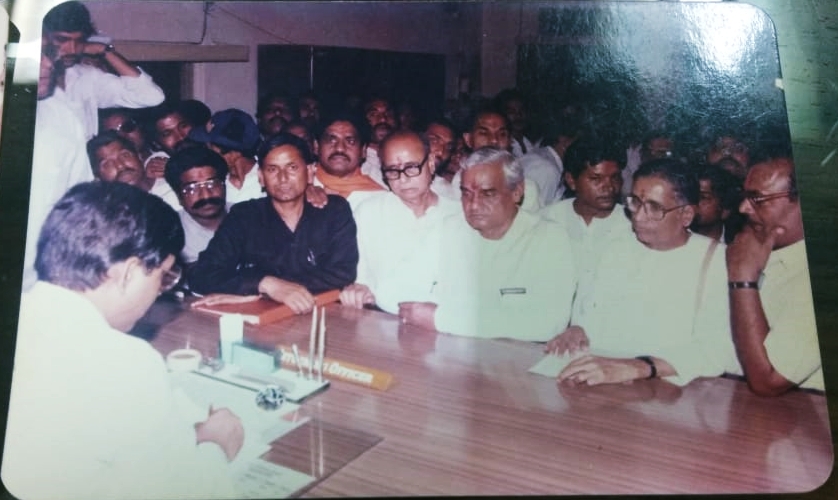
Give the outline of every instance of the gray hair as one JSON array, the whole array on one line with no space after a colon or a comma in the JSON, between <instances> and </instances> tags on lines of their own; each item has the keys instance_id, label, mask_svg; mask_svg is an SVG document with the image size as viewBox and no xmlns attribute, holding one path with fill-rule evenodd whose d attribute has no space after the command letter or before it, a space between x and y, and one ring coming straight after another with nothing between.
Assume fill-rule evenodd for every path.
<instances>
[{"instance_id":1,"label":"gray hair","mask_svg":"<svg viewBox=\"0 0 838 500\"><path fill-rule=\"evenodd\" d=\"M491 146L486 146L478 149L473 152L466 158L461 163L460 167L462 171L466 171L476 166L490 164L499 164L502 168L507 188L513 189L524 182L524 175L523 168L519 160L513 156L510 152Z\"/></svg>"}]
</instances>

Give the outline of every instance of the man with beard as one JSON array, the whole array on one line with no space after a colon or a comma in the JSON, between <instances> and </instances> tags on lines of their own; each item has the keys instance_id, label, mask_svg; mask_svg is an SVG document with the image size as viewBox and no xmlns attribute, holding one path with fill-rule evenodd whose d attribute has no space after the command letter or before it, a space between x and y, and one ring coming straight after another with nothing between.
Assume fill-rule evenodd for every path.
<instances>
[{"instance_id":1,"label":"man with beard","mask_svg":"<svg viewBox=\"0 0 838 500\"><path fill-rule=\"evenodd\" d=\"M819 349L799 199L796 184L794 163L788 154L760 159L749 169L744 186L744 199L738 209L747 216L747 224L727 248L728 282L733 339L739 363L750 388L757 394L769 396L778 395L796 386L824 390L824 382Z\"/></svg>"},{"instance_id":2,"label":"man with beard","mask_svg":"<svg viewBox=\"0 0 838 500\"><path fill-rule=\"evenodd\" d=\"M178 197L181 207L179 215L185 236L185 244L181 254L184 263L191 264L198 260L199 253L204 250L227 214L230 205L226 201L225 180L227 176L227 164L218 153L203 147L196 146L183 149L170 158L166 165L165 178Z\"/></svg>"},{"instance_id":3,"label":"man with beard","mask_svg":"<svg viewBox=\"0 0 838 500\"><path fill-rule=\"evenodd\" d=\"M288 123L295 119L295 112L291 99L287 94L280 92L271 92L263 97L257 104L256 121L263 140L282 131Z\"/></svg>"},{"instance_id":4,"label":"man with beard","mask_svg":"<svg viewBox=\"0 0 838 500\"><path fill-rule=\"evenodd\" d=\"M435 169L433 181L431 185L432 189L439 194L451 198L457 198L454 186L451 184L451 180L456 172L451 172L449 168L453 154L457 145L457 135L453 123L443 117L439 117L430 121L423 135L430 145L430 153L434 159Z\"/></svg>"},{"instance_id":5,"label":"man with beard","mask_svg":"<svg viewBox=\"0 0 838 500\"><path fill-rule=\"evenodd\" d=\"M546 351L562 355L566 352L577 355L558 376L558 381L585 385L627 382L640 379L662 378L682 386L699 376L717 376L723 373L732 354L728 308L725 291L725 261L716 241L688 231L698 202L698 182L692 168L676 160L662 159L644 163L635 174L631 195L626 198L626 203L635 237L615 240L600 258L590 295L579 298L582 304L574 304L573 324L546 345ZM586 354L587 347L608 355Z\"/></svg>"},{"instance_id":6,"label":"man with beard","mask_svg":"<svg viewBox=\"0 0 838 500\"><path fill-rule=\"evenodd\" d=\"M161 198L176 210L179 204L177 196L168 184L162 179L154 180L147 176L134 146L132 142L113 131L106 131L88 141L87 149L93 174L96 179L108 182L122 182L139 188Z\"/></svg>"},{"instance_id":7,"label":"man with beard","mask_svg":"<svg viewBox=\"0 0 838 500\"><path fill-rule=\"evenodd\" d=\"M58 81L59 93L69 104L83 124L86 141L98 133L98 109L119 106L133 108L155 106L164 100L164 93L152 80L150 76L132 64L116 51L113 45L89 41L89 37L95 33L88 9L81 2L72 1L58 4L45 15L43 23L42 46L55 51L56 63L65 69L63 78ZM82 57L97 58L116 73L109 73L87 64L78 64Z\"/></svg>"},{"instance_id":8,"label":"man with beard","mask_svg":"<svg viewBox=\"0 0 838 500\"><path fill-rule=\"evenodd\" d=\"M571 246L564 229L534 214L518 209L524 188L524 177L520 164L510 152L487 146L472 153L462 164L461 202L462 212L446 218L440 239L430 239L426 252L439 252L439 242L445 242L446 254L440 259L435 272L431 298L424 302L402 302L398 313L403 322L457 335L537 341L547 341L567 326L576 283Z\"/></svg>"},{"instance_id":9,"label":"man with beard","mask_svg":"<svg viewBox=\"0 0 838 500\"><path fill-rule=\"evenodd\" d=\"M555 221L566 230L571 242L578 280L577 299L588 294L592 285L596 268L602 254L615 240L632 237L629 222L624 212L624 207L618 203L622 183L623 153L619 148L605 146L605 142L588 139L581 139L572 144L565 154L565 181L574 196L542 209L541 214L546 219Z\"/></svg>"},{"instance_id":10,"label":"man with beard","mask_svg":"<svg viewBox=\"0 0 838 500\"><path fill-rule=\"evenodd\" d=\"M355 223L347 201L338 196L331 195L323 208L317 208L305 199L306 190L314 175L313 159L305 143L297 137L286 133L280 133L270 139L259 151L259 181L268 193L266 197L250 200L233 205L206 248L188 272L190 289L199 294L217 293L255 296L264 295L287 305L297 314L310 312L315 304L313 295L332 289L340 289L354 282L358 260ZM212 304L231 300L229 296L208 296L196 304Z\"/></svg>"},{"instance_id":11,"label":"man with beard","mask_svg":"<svg viewBox=\"0 0 838 500\"><path fill-rule=\"evenodd\" d=\"M347 199L353 209L372 193L386 189L369 176L362 173L360 168L364 159L363 155L368 142L366 125L354 115L347 113L339 113L324 119L323 128L316 142L318 163L315 172L315 184L321 186L330 194L337 194Z\"/></svg>"},{"instance_id":12,"label":"man with beard","mask_svg":"<svg viewBox=\"0 0 838 500\"><path fill-rule=\"evenodd\" d=\"M725 243L730 243L741 226L742 221L737 212L737 207L740 201L739 195L742 183L732 174L717 165L705 165L698 171L698 178L700 185L700 198L695 217L691 226L692 231Z\"/></svg>"}]
</instances>

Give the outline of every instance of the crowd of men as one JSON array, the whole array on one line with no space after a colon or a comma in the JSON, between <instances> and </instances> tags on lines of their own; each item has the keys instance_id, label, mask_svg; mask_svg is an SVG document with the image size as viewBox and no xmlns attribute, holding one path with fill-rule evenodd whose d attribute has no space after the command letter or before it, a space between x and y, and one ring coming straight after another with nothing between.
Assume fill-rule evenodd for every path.
<instances>
[{"instance_id":1,"label":"crowd of men","mask_svg":"<svg viewBox=\"0 0 838 500\"><path fill-rule=\"evenodd\" d=\"M544 351L575 358L558 376L561 382L593 385L659 378L681 385L701 376L742 375L757 395L778 395L796 386L824 390L794 167L789 151L767 152L725 133L709 144L702 159L685 159L671 135L657 130L636 146L613 143L604 130L582 126L582 106L569 106L537 134L528 121L526 97L511 89L476 107L468 120L458 123L441 115L421 123L398 115L388 97L372 96L359 108L321 109L317 95L268 94L259 100L255 117L238 108L212 112L199 101L168 101L150 77L108 45L87 40L95 31L86 7L70 1L53 9L45 18L22 304L2 480L11 491L39 496L77 492L84 497L153 496L153 490L125 486L159 476L173 479L155 483L166 496L224 496L216 471L220 456L232 460L242 443L241 422L228 410L185 409L166 386L163 359L145 342L127 334L160 293L176 286L208 303L240 300L242 296L266 295L302 315L312 310L317 293L338 288L343 307L373 307L430 331L485 338L507 338L544 343ZM58 434L39 424L58 402L66 419ZM31 470L66 472L46 482ZM87 351L108 354L80 364ZM193 445L214 442L211 452Z\"/></svg>"}]
</instances>

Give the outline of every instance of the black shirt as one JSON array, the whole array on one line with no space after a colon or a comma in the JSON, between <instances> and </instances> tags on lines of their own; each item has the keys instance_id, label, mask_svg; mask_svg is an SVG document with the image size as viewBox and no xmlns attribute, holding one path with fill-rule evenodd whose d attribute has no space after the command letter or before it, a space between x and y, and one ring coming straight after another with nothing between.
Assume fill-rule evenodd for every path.
<instances>
[{"instance_id":1,"label":"black shirt","mask_svg":"<svg viewBox=\"0 0 838 500\"><path fill-rule=\"evenodd\" d=\"M205 250L200 253L198 260L188 271L190 289L199 294L226 293L245 295L258 294L258 283L266 276L272 276L302 285L314 294L333 289L339 289L354 282L359 258L356 236L356 225L349 205L343 197L329 195L327 205L321 209L304 202L303 213L293 233L273 207L271 198L265 197L234 204Z\"/></svg>"}]
</instances>

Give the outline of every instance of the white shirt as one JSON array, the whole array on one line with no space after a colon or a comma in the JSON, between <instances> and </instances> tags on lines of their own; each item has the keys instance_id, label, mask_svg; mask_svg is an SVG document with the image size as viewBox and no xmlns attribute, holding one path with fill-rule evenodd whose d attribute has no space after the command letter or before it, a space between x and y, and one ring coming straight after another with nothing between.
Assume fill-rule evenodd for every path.
<instances>
[{"instance_id":1,"label":"white shirt","mask_svg":"<svg viewBox=\"0 0 838 500\"><path fill-rule=\"evenodd\" d=\"M246 174L241 189L231 184L229 174L226 179L226 202L233 204L243 201L260 198L266 195L259 181L258 171L259 167L257 162L250 171Z\"/></svg>"},{"instance_id":2,"label":"white shirt","mask_svg":"<svg viewBox=\"0 0 838 500\"><path fill-rule=\"evenodd\" d=\"M610 215L603 218L592 218L590 224L586 224L584 220L573 208L574 199L567 199L543 208L539 214L546 219L554 221L565 229L570 239L577 273L578 288L577 296L589 294L594 280L596 269L602 254L606 249L613 245L615 240L623 238L635 239L629 219L625 216L622 205L616 204ZM628 261L625 265L632 265Z\"/></svg>"},{"instance_id":3,"label":"white shirt","mask_svg":"<svg viewBox=\"0 0 838 500\"><path fill-rule=\"evenodd\" d=\"M214 235L215 231L203 226L181 207L178 212L185 235L185 244L181 254L185 263L190 263L197 261L199 255L206 247ZM227 202L226 210L228 212L232 204Z\"/></svg>"},{"instance_id":4,"label":"white shirt","mask_svg":"<svg viewBox=\"0 0 838 500\"><path fill-rule=\"evenodd\" d=\"M824 381L818 341L808 264L806 254L805 242L801 241L794 244L772 252L763 272L764 276L759 294L769 327L769 332L764 342L769 360L776 371L788 380L805 388L824 390ZM736 363L731 371L741 375L741 367Z\"/></svg>"},{"instance_id":5,"label":"white shirt","mask_svg":"<svg viewBox=\"0 0 838 500\"><path fill-rule=\"evenodd\" d=\"M151 77L140 69L140 75L136 77L115 75L86 64L76 64L66 69L64 90L77 116L82 122L85 133L85 141L98 134L98 109L114 107L141 108L155 106L163 102L165 97L163 91L153 81Z\"/></svg>"},{"instance_id":6,"label":"white shirt","mask_svg":"<svg viewBox=\"0 0 838 500\"><path fill-rule=\"evenodd\" d=\"M65 193L69 188L78 183L92 181L93 176L86 150L86 141L82 124L67 103L63 96L59 94L37 102L31 184L23 278L23 289L27 290L38 280L34 267L37 248L37 242L43 223L54 205Z\"/></svg>"},{"instance_id":7,"label":"white shirt","mask_svg":"<svg viewBox=\"0 0 838 500\"><path fill-rule=\"evenodd\" d=\"M602 255L590 296L578 298L581 303L574 307L579 313L574 322L583 327L590 341L590 349L621 353L627 357L650 355L666 360L679 374L666 379L682 386L698 376L717 376L723 373L733 349L730 327L724 244L718 244L707 270L700 306L696 315L696 299L702 265L711 239L692 233L685 245L666 251L652 250L633 238L617 239Z\"/></svg>"},{"instance_id":8,"label":"white shirt","mask_svg":"<svg viewBox=\"0 0 838 500\"><path fill-rule=\"evenodd\" d=\"M376 192L355 208L354 215L357 227L357 238L360 257L356 282L368 286L373 293L380 308L392 314L398 314L398 303L404 301L431 302L434 283L434 271L447 246L441 239L443 218L461 212L460 203L438 196L437 204L428 208L422 216L418 218L393 192Z\"/></svg>"},{"instance_id":9,"label":"white shirt","mask_svg":"<svg viewBox=\"0 0 838 500\"><path fill-rule=\"evenodd\" d=\"M38 282L22 299L1 478L9 491L17 497L34 499L63 498L107 499L118 498L203 498L232 497L233 492L222 450L212 442L196 446L194 423L206 418L208 409L198 409L180 392L173 391L162 356L145 341L113 329L90 301L78 293L44 282Z\"/></svg>"},{"instance_id":10,"label":"white shirt","mask_svg":"<svg viewBox=\"0 0 838 500\"><path fill-rule=\"evenodd\" d=\"M177 195L165 179L161 177L162 178L157 178L152 186L149 190L149 193L157 196L164 200L169 205L176 210L181 209L180 201Z\"/></svg>"},{"instance_id":11,"label":"white shirt","mask_svg":"<svg viewBox=\"0 0 838 500\"><path fill-rule=\"evenodd\" d=\"M539 193L539 205L547 206L560 200L564 194L565 188L562 181L563 169L562 160L553 148L548 146L531 150L520 158L525 177L537 185Z\"/></svg>"},{"instance_id":12,"label":"white shirt","mask_svg":"<svg viewBox=\"0 0 838 500\"><path fill-rule=\"evenodd\" d=\"M513 137L511 140L511 152L517 159L531 152L535 149L540 146L541 140L534 141L530 141L525 135L523 138L524 145L526 148L526 154L524 151L519 141Z\"/></svg>"},{"instance_id":13,"label":"white shirt","mask_svg":"<svg viewBox=\"0 0 838 500\"><path fill-rule=\"evenodd\" d=\"M377 183L383 187L389 189L385 183L382 175L380 159L376 150L368 146L366 150L366 155L364 163L360 167L361 172L371 178Z\"/></svg>"},{"instance_id":14,"label":"white shirt","mask_svg":"<svg viewBox=\"0 0 838 500\"><path fill-rule=\"evenodd\" d=\"M565 231L557 225L529 212L519 210L512 224L500 240L487 240L468 225L462 213L446 218L443 234L444 256L441 260L436 277L435 301L438 305L435 315L435 324L438 330L459 335L493 338L511 338L530 341L547 341L565 329L568 323L576 283L571 246Z\"/></svg>"}]
</instances>

